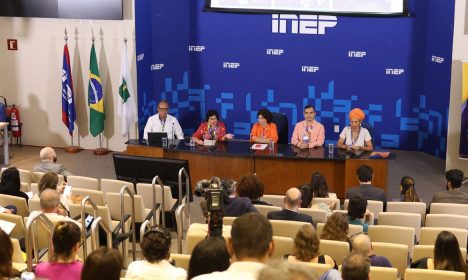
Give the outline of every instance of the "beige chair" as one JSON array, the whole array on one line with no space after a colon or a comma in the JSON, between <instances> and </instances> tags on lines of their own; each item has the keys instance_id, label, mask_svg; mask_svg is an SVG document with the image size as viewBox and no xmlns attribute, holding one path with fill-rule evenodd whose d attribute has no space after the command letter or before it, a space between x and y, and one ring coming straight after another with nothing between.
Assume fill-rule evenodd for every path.
<instances>
[{"instance_id":1,"label":"beige chair","mask_svg":"<svg viewBox=\"0 0 468 280\"><path fill-rule=\"evenodd\" d=\"M103 223L109 228L109 229L114 230L120 222L120 220L112 219L111 217L109 208L107 206L103 206L97 205L97 215L102 218ZM82 208L80 204L70 204L70 210L69 208L70 215L73 219L74 218L81 215ZM94 215L94 213L93 208L89 205L85 206L85 211L87 214ZM128 220L126 224L126 229L130 229L130 220ZM100 244L103 245L105 244Z\"/></svg>"},{"instance_id":2,"label":"beige chair","mask_svg":"<svg viewBox=\"0 0 468 280\"><path fill-rule=\"evenodd\" d=\"M187 254L191 254L194 248L198 243L199 242L205 239L208 233L208 225L206 224L192 223L187 231L186 237L187 253ZM231 227L232 226L227 225L223 226L223 231L222 235L226 240L230 237Z\"/></svg>"},{"instance_id":3,"label":"beige chair","mask_svg":"<svg viewBox=\"0 0 468 280\"><path fill-rule=\"evenodd\" d=\"M270 258L272 259L281 260L284 255L293 253L293 238L277 236L273 236L273 239L275 243L275 249L273 254Z\"/></svg>"},{"instance_id":4,"label":"beige chair","mask_svg":"<svg viewBox=\"0 0 468 280\"><path fill-rule=\"evenodd\" d=\"M265 194L260 198L262 202L263 201L269 203L274 206L279 207L283 207L284 203L284 195L279 195Z\"/></svg>"},{"instance_id":5,"label":"beige chair","mask_svg":"<svg viewBox=\"0 0 468 280\"><path fill-rule=\"evenodd\" d=\"M110 212L110 214L113 220L121 220L121 202L119 193L109 193L109 191L106 195L106 199ZM136 223L142 223L145 219L152 209L145 208L142 196L138 195L134 195L135 203L135 216L134 218ZM125 193L125 211L124 209L126 215L132 215L132 208L131 199L129 195ZM159 209L155 212L157 219L157 224L159 224L159 219L160 213Z\"/></svg>"},{"instance_id":6,"label":"beige chair","mask_svg":"<svg viewBox=\"0 0 468 280\"><path fill-rule=\"evenodd\" d=\"M363 226L359 225L355 225L351 224L349 226L348 237L352 236L356 234L362 233L363 231ZM323 228L325 224L323 223L317 223L316 227L316 231L319 236L320 236L323 230Z\"/></svg>"},{"instance_id":7,"label":"beige chair","mask_svg":"<svg viewBox=\"0 0 468 280\"><path fill-rule=\"evenodd\" d=\"M416 245L413 250L413 262L426 257L429 258L434 258L434 245ZM460 249L462 256L466 258L467 249L465 248L460 248Z\"/></svg>"},{"instance_id":8,"label":"beige chair","mask_svg":"<svg viewBox=\"0 0 468 280\"><path fill-rule=\"evenodd\" d=\"M464 229L452 228L430 227L424 227L422 228L421 229L420 240L419 244L422 245L434 245L437 237L440 232L445 230L453 233L457 238L460 247L465 248L467 247L467 244L468 230Z\"/></svg>"},{"instance_id":9,"label":"beige chair","mask_svg":"<svg viewBox=\"0 0 468 280\"><path fill-rule=\"evenodd\" d=\"M0 194L0 204L1 206L12 205L16 206L17 210L17 215L19 215L23 217L25 217L29 216L29 212L27 203L25 199L21 197L13 196L2 194Z\"/></svg>"},{"instance_id":10,"label":"beige chair","mask_svg":"<svg viewBox=\"0 0 468 280\"><path fill-rule=\"evenodd\" d=\"M38 183L31 183L30 186L30 190L35 196L37 193L37 196L39 192L38 187Z\"/></svg>"},{"instance_id":11,"label":"beige chair","mask_svg":"<svg viewBox=\"0 0 468 280\"><path fill-rule=\"evenodd\" d=\"M234 221L237 217L223 217L223 225L232 225Z\"/></svg>"},{"instance_id":12,"label":"beige chair","mask_svg":"<svg viewBox=\"0 0 468 280\"><path fill-rule=\"evenodd\" d=\"M153 193L152 184L138 183L136 186L138 194L143 197L144 203L146 208L152 208L153 200ZM165 208L164 206L165 211L172 211L173 207L177 203L177 199L173 199L171 188L168 186L164 186L165 202ZM162 190L160 185L156 185L156 203L162 203Z\"/></svg>"},{"instance_id":13,"label":"beige chair","mask_svg":"<svg viewBox=\"0 0 468 280\"><path fill-rule=\"evenodd\" d=\"M459 215L463 215L467 216L468 214L468 205L466 204L446 203L431 203L430 208L430 214L448 214Z\"/></svg>"},{"instance_id":14,"label":"beige chair","mask_svg":"<svg viewBox=\"0 0 468 280\"><path fill-rule=\"evenodd\" d=\"M73 188L72 190L72 194L75 195L79 195L83 197L89 196L96 205L104 206L106 205L106 201L104 195L102 191L95 190L89 189L77 188Z\"/></svg>"},{"instance_id":15,"label":"beige chair","mask_svg":"<svg viewBox=\"0 0 468 280\"><path fill-rule=\"evenodd\" d=\"M371 266L370 269L370 279L383 280L395 280L399 279L398 276L399 270L393 267L392 268L386 267L381 267Z\"/></svg>"},{"instance_id":16,"label":"beige chair","mask_svg":"<svg viewBox=\"0 0 468 280\"><path fill-rule=\"evenodd\" d=\"M331 257L336 261L337 265L341 265L344 259L350 252L350 247L348 242L337 241L331 240L327 240L321 239L323 240L320 240L319 250L321 254L329 255Z\"/></svg>"},{"instance_id":17,"label":"beige chair","mask_svg":"<svg viewBox=\"0 0 468 280\"><path fill-rule=\"evenodd\" d=\"M20 191L24 192L28 192L32 191L30 189L30 184L23 182L21 182L20 185Z\"/></svg>"},{"instance_id":18,"label":"beige chair","mask_svg":"<svg viewBox=\"0 0 468 280\"><path fill-rule=\"evenodd\" d=\"M428 227L448 227L453 228L468 229L468 216L457 215L449 214L427 214L426 217L426 221L425 226Z\"/></svg>"},{"instance_id":19,"label":"beige chair","mask_svg":"<svg viewBox=\"0 0 468 280\"><path fill-rule=\"evenodd\" d=\"M20 174L20 182L27 183L29 185L32 181L32 175L31 171L23 169L18 169L18 170Z\"/></svg>"},{"instance_id":20,"label":"beige chair","mask_svg":"<svg viewBox=\"0 0 468 280\"><path fill-rule=\"evenodd\" d=\"M304 225L313 226L309 223L305 222L292 221L280 220L270 220L273 230L273 235L276 236L289 237L294 239L299 229Z\"/></svg>"},{"instance_id":21,"label":"beige chair","mask_svg":"<svg viewBox=\"0 0 468 280\"><path fill-rule=\"evenodd\" d=\"M109 192L114 193L119 193L123 186L127 185L134 194L136 193L134 188L134 184L130 182L126 181L110 179L101 179L100 183L101 191L105 194Z\"/></svg>"},{"instance_id":22,"label":"beige chair","mask_svg":"<svg viewBox=\"0 0 468 280\"><path fill-rule=\"evenodd\" d=\"M297 212L311 216L315 224L316 223L325 223L327 219L327 216L328 212L324 210L312 208L299 208L299 211Z\"/></svg>"},{"instance_id":23,"label":"beige chair","mask_svg":"<svg viewBox=\"0 0 468 280\"><path fill-rule=\"evenodd\" d=\"M254 206L262 216L267 217L268 212L275 211L280 211L283 209L280 207L275 206L261 205L254 205Z\"/></svg>"},{"instance_id":24,"label":"beige chair","mask_svg":"<svg viewBox=\"0 0 468 280\"><path fill-rule=\"evenodd\" d=\"M27 267L26 263L21 250L19 241L17 239L13 238L11 238L11 240L13 247L12 266L19 271L22 271L26 269Z\"/></svg>"},{"instance_id":25,"label":"beige chair","mask_svg":"<svg viewBox=\"0 0 468 280\"><path fill-rule=\"evenodd\" d=\"M74 188L78 188L96 190L100 190L99 187L99 181L98 179L89 177L81 176L69 175L71 176L67 176L67 184L73 187Z\"/></svg>"},{"instance_id":26,"label":"beige chair","mask_svg":"<svg viewBox=\"0 0 468 280\"><path fill-rule=\"evenodd\" d=\"M420 214L421 218L422 225L424 225L426 212L426 204L423 202L387 202L387 207L386 211L389 212L396 212L411 213L415 213Z\"/></svg>"},{"instance_id":27,"label":"beige chair","mask_svg":"<svg viewBox=\"0 0 468 280\"><path fill-rule=\"evenodd\" d=\"M313 198L311 204L313 205L317 205L321 203L323 203L330 207L331 210L339 210L340 208L340 200L336 198L336 194L335 197L323 198Z\"/></svg>"},{"instance_id":28,"label":"beige chair","mask_svg":"<svg viewBox=\"0 0 468 280\"><path fill-rule=\"evenodd\" d=\"M332 266L328 264L315 263L307 262L297 262L297 264L303 265L315 272L319 277L322 277L326 272L332 268Z\"/></svg>"},{"instance_id":29,"label":"beige chair","mask_svg":"<svg viewBox=\"0 0 468 280\"><path fill-rule=\"evenodd\" d=\"M380 212L379 215L379 225L389 225L393 226L412 227L415 229L416 243L419 242L421 226L421 217L419 214L415 213L388 212Z\"/></svg>"},{"instance_id":30,"label":"beige chair","mask_svg":"<svg viewBox=\"0 0 468 280\"><path fill-rule=\"evenodd\" d=\"M29 211L30 213L34 211L40 211L42 210L40 204L40 198L38 196L34 196L34 197L28 200L28 205Z\"/></svg>"},{"instance_id":31,"label":"beige chair","mask_svg":"<svg viewBox=\"0 0 468 280\"><path fill-rule=\"evenodd\" d=\"M376 242L383 242L390 243L408 245L408 251L411 258L413 250L415 237L415 230L414 228L394 226L380 225L371 225L368 230L368 234L371 241Z\"/></svg>"},{"instance_id":32,"label":"beige chair","mask_svg":"<svg viewBox=\"0 0 468 280\"><path fill-rule=\"evenodd\" d=\"M417 269L407 269L405 275L405 280L464 280L465 278L465 273L461 272L447 271L439 270Z\"/></svg>"},{"instance_id":33,"label":"beige chair","mask_svg":"<svg viewBox=\"0 0 468 280\"><path fill-rule=\"evenodd\" d=\"M378 256L385 256L390 262L394 268L398 269L398 272L403 276L408 263L408 245L377 242L372 242L373 253ZM379 278L372 278L375 279L381 279Z\"/></svg>"},{"instance_id":34,"label":"beige chair","mask_svg":"<svg viewBox=\"0 0 468 280\"><path fill-rule=\"evenodd\" d=\"M2 213L0 213L0 220L6 221L8 222L15 223L16 225L11 232L9 236L12 238L21 239L25 237L25 226L24 221L22 216L17 215Z\"/></svg>"},{"instance_id":35,"label":"beige chair","mask_svg":"<svg viewBox=\"0 0 468 280\"><path fill-rule=\"evenodd\" d=\"M39 183L40 180L45 173L43 172L32 172L32 183ZM57 174L58 178L58 184L62 184L60 183L64 182L64 176L60 174Z\"/></svg>"},{"instance_id":36,"label":"beige chair","mask_svg":"<svg viewBox=\"0 0 468 280\"><path fill-rule=\"evenodd\" d=\"M177 254L173 253L170 255L170 259L173 259L175 263L175 266L181 268L186 269L184 270L188 271L191 255L183 254Z\"/></svg>"}]
</instances>

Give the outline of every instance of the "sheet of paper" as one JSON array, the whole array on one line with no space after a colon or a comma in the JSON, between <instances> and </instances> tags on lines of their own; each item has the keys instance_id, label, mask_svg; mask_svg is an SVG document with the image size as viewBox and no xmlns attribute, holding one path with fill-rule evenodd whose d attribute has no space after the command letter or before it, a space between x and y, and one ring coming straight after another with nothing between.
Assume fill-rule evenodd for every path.
<instances>
[{"instance_id":1,"label":"sheet of paper","mask_svg":"<svg viewBox=\"0 0 468 280\"><path fill-rule=\"evenodd\" d=\"M268 146L268 144L255 144L250 147L254 150L265 150Z\"/></svg>"},{"instance_id":2,"label":"sheet of paper","mask_svg":"<svg viewBox=\"0 0 468 280\"><path fill-rule=\"evenodd\" d=\"M9 221L0 220L0 227L5 233L9 235L16 225L15 223L7 222Z\"/></svg>"}]
</instances>

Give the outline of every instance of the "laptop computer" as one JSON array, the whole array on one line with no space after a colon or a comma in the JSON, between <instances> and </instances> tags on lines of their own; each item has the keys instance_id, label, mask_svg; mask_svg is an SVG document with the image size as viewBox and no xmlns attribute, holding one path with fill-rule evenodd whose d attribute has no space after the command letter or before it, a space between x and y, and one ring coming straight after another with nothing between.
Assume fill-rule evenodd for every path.
<instances>
[{"instance_id":1,"label":"laptop computer","mask_svg":"<svg viewBox=\"0 0 468 280\"><path fill-rule=\"evenodd\" d=\"M161 146L162 144L162 140L163 138L167 138L167 132L148 132L148 141L149 145L156 145Z\"/></svg>"}]
</instances>

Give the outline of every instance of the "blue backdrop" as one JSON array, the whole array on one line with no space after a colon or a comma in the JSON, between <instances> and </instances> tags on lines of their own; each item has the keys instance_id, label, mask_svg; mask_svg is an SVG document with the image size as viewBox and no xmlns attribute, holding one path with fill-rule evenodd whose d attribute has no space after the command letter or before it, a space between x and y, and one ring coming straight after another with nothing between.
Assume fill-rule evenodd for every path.
<instances>
[{"instance_id":1,"label":"blue backdrop","mask_svg":"<svg viewBox=\"0 0 468 280\"><path fill-rule=\"evenodd\" d=\"M136 0L136 23L139 123L140 137L148 117L156 112L156 103L161 97L171 102L170 114L177 116L186 134L191 134L203 118L207 109L218 109L229 130L239 138L248 138L251 126L256 120L256 113L262 106L287 115L291 134L294 124L302 119L302 109L305 104L315 105L318 120L325 125L327 141L337 141L339 133L333 131L337 124L340 130L348 123L347 112L354 107L360 107L367 113L366 121L374 127L374 143L377 147L424 151L445 158L446 145L454 13L454 0L409 1L410 17L398 18L341 17L306 15L236 14L203 12L205 0Z\"/></svg>"}]
</instances>

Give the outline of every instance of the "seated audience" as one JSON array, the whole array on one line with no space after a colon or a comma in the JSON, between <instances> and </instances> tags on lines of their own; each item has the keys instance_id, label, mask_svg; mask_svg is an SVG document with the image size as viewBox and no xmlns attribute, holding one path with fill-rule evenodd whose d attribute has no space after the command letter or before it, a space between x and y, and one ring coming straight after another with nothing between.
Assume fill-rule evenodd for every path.
<instances>
[{"instance_id":1,"label":"seated audience","mask_svg":"<svg viewBox=\"0 0 468 280\"><path fill-rule=\"evenodd\" d=\"M301 204L301 192L296 188L290 188L286 193L284 200L283 210L279 211L272 211L267 214L267 218L271 220L286 220L293 221L308 222L314 225L312 217L306 214L298 213L298 209Z\"/></svg>"},{"instance_id":2,"label":"seated audience","mask_svg":"<svg viewBox=\"0 0 468 280\"><path fill-rule=\"evenodd\" d=\"M20 197L25 198L27 203L29 198L28 195L20 190L21 186L20 179L20 177L18 169L14 167L10 167L10 168L5 169L1 175L0 186L0 194L2 194Z\"/></svg>"},{"instance_id":3,"label":"seated audience","mask_svg":"<svg viewBox=\"0 0 468 280\"><path fill-rule=\"evenodd\" d=\"M81 224L65 215L63 215L61 205L60 198L60 194L56 190L50 189L45 189L42 193L40 197L40 206L42 211L52 222L63 221L68 221L76 223L81 229Z\"/></svg>"},{"instance_id":4,"label":"seated audience","mask_svg":"<svg viewBox=\"0 0 468 280\"><path fill-rule=\"evenodd\" d=\"M209 109L206 114L206 118L205 122L202 122L196 131L192 136L192 138L197 144L201 145L205 144L203 140L209 140L224 141L229 140L233 138L233 134L227 134L225 124L219 120L219 113L215 110Z\"/></svg>"},{"instance_id":5,"label":"seated audience","mask_svg":"<svg viewBox=\"0 0 468 280\"><path fill-rule=\"evenodd\" d=\"M339 212L335 212L328 218L323 228L322 232L320 236L321 239L340 241L348 242L349 240L348 235L349 231L349 227L348 220L346 214Z\"/></svg>"},{"instance_id":6,"label":"seated audience","mask_svg":"<svg viewBox=\"0 0 468 280\"><path fill-rule=\"evenodd\" d=\"M372 187L373 171L372 167L366 165L362 165L357 169L357 174L360 186L351 188L347 191L346 196L347 199L357 195L361 195L364 199L368 200L372 200L381 201L384 203L384 210L385 212L387 199L384 190L373 186Z\"/></svg>"},{"instance_id":7,"label":"seated audience","mask_svg":"<svg viewBox=\"0 0 468 280\"><path fill-rule=\"evenodd\" d=\"M257 209L253 206L251 202L247 197L243 197L235 196L236 190L236 182L230 179L224 179L226 180L221 180L223 188L224 216L237 217L241 216L246 213L253 212L257 212Z\"/></svg>"},{"instance_id":8,"label":"seated audience","mask_svg":"<svg viewBox=\"0 0 468 280\"><path fill-rule=\"evenodd\" d=\"M438 235L435 242L434 251L434 258L425 258L418 260L411 265L412 268L419 268L423 269L455 271L464 272L465 274L465 279L468 279L468 271L464 256L461 253L458 241L456 237L453 233L446 231L441 231Z\"/></svg>"},{"instance_id":9,"label":"seated audience","mask_svg":"<svg viewBox=\"0 0 468 280\"><path fill-rule=\"evenodd\" d=\"M367 200L362 197L363 196L357 195L349 199L348 210L348 223L351 224L357 225L361 225L363 226L363 230L366 234L368 230L370 216L370 212L368 211L367 210Z\"/></svg>"},{"instance_id":10,"label":"seated audience","mask_svg":"<svg viewBox=\"0 0 468 280\"><path fill-rule=\"evenodd\" d=\"M217 271L224 271L229 268L230 264L230 257L225 240L220 237L209 237L205 239L197 244L192 252L189 264L187 279L189 280L199 275L211 273Z\"/></svg>"},{"instance_id":11,"label":"seated audience","mask_svg":"<svg viewBox=\"0 0 468 280\"><path fill-rule=\"evenodd\" d=\"M362 127L361 124L365 117L365 113L359 108L354 108L349 114L350 125L345 127L340 134L339 139L337 144L338 148L345 150L348 152L367 151L373 151L372 139L369 132L366 128Z\"/></svg>"},{"instance_id":12,"label":"seated audience","mask_svg":"<svg viewBox=\"0 0 468 280\"><path fill-rule=\"evenodd\" d=\"M415 185L414 180L412 177L408 176L404 176L401 180L400 185L400 194L399 201L408 202L420 202L421 200L416 193L414 186Z\"/></svg>"},{"instance_id":13,"label":"seated audience","mask_svg":"<svg viewBox=\"0 0 468 280\"><path fill-rule=\"evenodd\" d=\"M327 255L320 255L319 250L320 240L315 230L309 226L305 225L300 228L295 237L293 247L293 255L285 255L284 259L291 262L306 262L328 264L336 269L338 268L335 261L331 257Z\"/></svg>"},{"instance_id":14,"label":"seated audience","mask_svg":"<svg viewBox=\"0 0 468 280\"><path fill-rule=\"evenodd\" d=\"M119 280L123 266L123 260L121 255L117 249L110 249L105 247L101 247L90 254L88 256L85 260L81 275L81 280L92 280L96 279L105 280Z\"/></svg>"},{"instance_id":15,"label":"seated audience","mask_svg":"<svg viewBox=\"0 0 468 280\"><path fill-rule=\"evenodd\" d=\"M311 187L313 193L313 197L322 198L336 198L336 194L332 193L330 193L330 190L326 181L325 177L322 173L318 172L314 172L312 176L311 181L310 187Z\"/></svg>"},{"instance_id":16,"label":"seated audience","mask_svg":"<svg viewBox=\"0 0 468 280\"><path fill-rule=\"evenodd\" d=\"M357 253L352 253L346 257L343 262L341 275L343 280L366 280L370 279L370 262L367 256Z\"/></svg>"},{"instance_id":17,"label":"seated audience","mask_svg":"<svg viewBox=\"0 0 468 280\"><path fill-rule=\"evenodd\" d=\"M278 136L276 124L272 122L273 115L268 109L264 108L258 111L257 116L258 122L254 124L251 130L250 137L251 142L260 143L268 143L272 140L275 144L278 140Z\"/></svg>"},{"instance_id":18,"label":"seated audience","mask_svg":"<svg viewBox=\"0 0 468 280\"><path fill-rule=\"evenodd\" d=\"M36 267L35 275L39 278L54 280L70 279L71 280L79 280L81 276L81 272L83 267L83 263L77 259L76 255L80 246L81 231L79 227L73 222L62 221L57 223L54 229L52 237L53 249L53 259L49 261L51 262L39 263Z\"/></svg>"},{"instance_id":19,"label":"seated audience","mask_svg":"<svg viewBox=\"0 0 468 280\"><path fill-rule=\"evenodd\" d=\"M58 178L57 174L52 172L47 172L49 173L44 174L39 181L38 186L38 194L37 194L40 198L40 196L45 189L50 189L55 190L60 193L60 198L61 204L59 210L59 214L64 215L68 215L69 204L73 203L72 198L69 196L64 195L64 191L66 184L64 181L62 184L58 185Z\"/></svg>"},{"instance_id":20,"label":"seated audience","mask_svg":"<svg viewBox=\"0 0 468 280\"><path fill-rule=\"evenodd\" d=\"M257 279L258 274L273 253L275 247L273 238L272 227L269 221L263 216L257 213L248 213L234 220L231 230L231 237L227 240L228 250L231 254L232 262L230 266L226 271L220 272L215 272L198 276L192 279L199 280L237 279L248 280L252 280Z\"/></svg>"},{"instance_id":21,"label":"seated audience","mask_svg":"<svg viewBox=\"0 0 468 280\"><path fill-rule=\"evenodd\" d=\"M54 149L50 147L43 147L45 148L41 149L40 154L41 163L33 167L33 171L36 172L45 172L43 173L51 172L59 174L66 176L73 175L70 171L68 171L66 167L61 164L57 164L57 157Z\"/></svg>"},{"instance_id":22,"label":"seated audience","mask_svg":"<svg viewBox=\"0 0 468 280\"><path fill-rule=\"evenodd\" d=\"M257 176L252 174L241 177L237 186L237 196L241 197L245 197L249 198L254 205L272 205L266 202L260 200L264 193L264 182Z\"/></svg>"},{"instance_id":23,"label":"seated audience","mask_svg":"<svg viewBox=\"0 0 468 280\"><path fill-rule=\"evenodd\" d=\"M373 252L372 244L367 234L359 234L355 236L354 236L351 241L352 252L363 254L363 255L368 257L370 261L370 265L372 266L385 267L392 267L392 265L390 261L384 256L376 256Z\"/></svg>"},{"instance_id":24,"label":"seated audience","mask_svg":"<svg viewBox=\"0 0 468 280\"><path fill-rule=\"evenodd\" d=\"M311 189L309 185L305 184L306 185L301 185L298 189L300 190L301 194L301 198L302 200L300 208L309 208L311 207L313 195Z\"/></svg>"},{"instance_id":25,"label":"seated audience","mask_svg":"<svg viewBox=\"0 0 468 280\"><path fill-rule=\"evenodd\" d=\"M260 280L318 280L317 274L309 268L303 265L288 262L278 261L269 262L267 266L261 270L257 279Z\"/></svg>"},{"instance_id":26,"label":"seated audience","mask_svg":"<svg viewBox=\"0 0 468 280\"><path fill-rule=\"evenodd\" d=\"M14 250L13 245L9 236L0 228L0 245L1 243L0 250L0 279L10 279L10 277L16 277L20 275L20 272L13 268L12 263L12 258Z\"/></svg>"},{"instance_id":27,"label":"seated audience","mask_svg":"<svg viewBox=\"0 0 468 280\"><path fill-rule=\"evenodd\" d=\"M468 204L468 193L463 192L460 188L463 182L464 176L463 171L456 169L452 169L447 171L445 175L446 179L446 191L443 191L435 193L430 203L449 203Z\"/></svg>"},{"instance_id":28,"label":"seated audience","mask_svg":"<svg viewBox=\"0 0 468 280\"><path fill-rule=\"evenodd\" d=\"M145 233L140 244L143 256L146 260L137 261L133 261L128 267L125 278L130 279L164 279L168 280L175 279L186 279L187 274L184 269L172 266L168 260L170 255L171 241L171 237L170 232L167 231L158 227L154 227Z\"/></svg>"}]
</instances>

